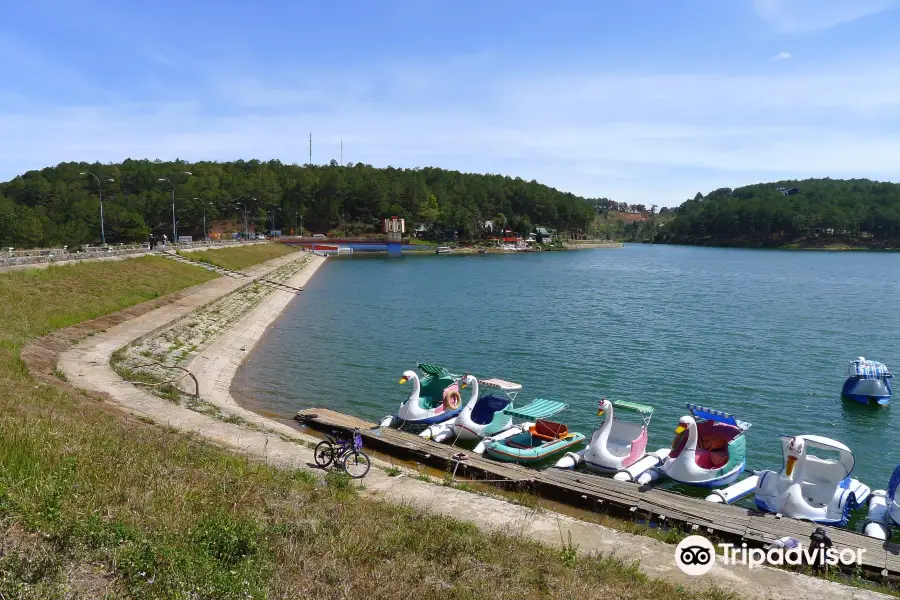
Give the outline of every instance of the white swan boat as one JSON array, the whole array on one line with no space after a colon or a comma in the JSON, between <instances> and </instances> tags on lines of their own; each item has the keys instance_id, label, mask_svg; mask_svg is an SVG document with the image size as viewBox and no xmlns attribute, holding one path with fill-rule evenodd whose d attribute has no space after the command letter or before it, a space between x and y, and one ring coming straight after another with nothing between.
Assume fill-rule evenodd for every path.
<instances>
[{"instance_id":1,"label":"white swan boat","mask_svg":"<svg viewBox=\"0 0 900 600\"><path fill-rule=\"evenodd\" d=\"M642 459L616 473L615 479L647 484L665 476L684 484L701 487L717 487L729 485L738 479L746 467L746 443L745 432L752 424L737 419L731 414L690 403L686 405L691 414L680 419L670 449L661 449L647 455Z\"/></svg>"},{"instance_id":2,"label":"white swan boat","mask_svg":"<svg viewBox=\"0 0 900 600\"><path fill-rule=\"evenodd\" d=\"M703 487L718 487L733 483L742 473L746 465L746 443L745 432L751 425L727 413L694 404L686 404L692 415L682 417L676 429L671 452L659 468L662 474L681 483Z\"/></svg>"},{"instance_id":3,"label":"white swan boat","mask_svg":"<svg viewBox=\"0 0 900 600\"><path fill-rule=\"evenodd\" d=\"M513 425L512 417L505 410L512 406L523 385L496 378L480 380L468 374L460 381L460 388L470 388L470 395L461 412L452 421L431 425L418 435L439 442L450 439L467 441L476 440L505 431ZM491 392L483 396L479 396L481 388L499 391L502 395Z\"/></svg>"},{"instance_id":4,"label":"white swan boat","mask_svg":"<svg viewBox=\"0 0 900 600\"><path fill-rule=\"evenodd\" d=\"M900 490L900 465L898 465L891 476L887 490L876 490L872 492L868 502L868 511L864 529L865 535L882 540L891 539L891 529L900 523L900 498L898 494Z\"/></svg>"},{"instance_id":5,"label":"white swan boat","mask_svg":"<svg viewBox=\"0 0 900 600\"><path fill-rule=\"evenodd\" d=\"M462 409L461 397L458 384L459 376L449 373L445 368L420 362L417 366L424 376L421 380L415 371L409 370L404 372L399 382L402 385L412 380L413 390L409 397L401 403L397 413L385 416L380 423L382 427L401 427L405 425L428 425L454 419Z\"/></svg>"},{"instance_id":6,"label":"white swan boat","mask_svg":"<svg viewBox=\"0 0 900 600\"><path fill-rule=\"evenodd\" d=\"M431 425L418 435L438 442L449 441L479 441L472 451L478 454L484 454L488 446L494 442L501 442L530 431L540 421L561 412L567 408L566 403L538 398L523 406L515 407L515 401L522 388L520 384L496 378L486 379L478 379L468 374L462 378L462 388L470 387L471 393L466 405L455 419ZM502 395L492 392L484 396L479 396L481 388L500 391ZM514 423L514 419L520 419L520 423Z\"/></svg>"},{"instance_id":7,"label":"white swan boat","mask_svg":"<svg viewBox=\"0 0 900 600\"><path fill-rule=\"evenodd\" d=\"M555 464L557 468L573 468L583 463L591 471L612 475L636 463L645 457L648 438L648 429L654 409L647 405L624 401L609 401L603 398L598 403L598 416L605 416L603 423L595 429L588 445L585 449L575 453L568 453ZM642 423L634 423L618 419L615 415L616 409L637 413L641 418Z\"/></svg>"},{"instance_id":8,"label":"white swan boat","mask_svg":"<svg viewBox=\"0 0 900 600\"><path fill-rule=\"evenodd\" d=\"M845 525L849 518L849 513L868 499L870 488L856 479L850 477L855 464L854 456L847 446L833 439L815 435L801 435L793 437L781 436L784 464L780 472L768 471L761 472L754 492L756 505L761 510L825 524ZM812 449L825 451L825 458L811 453Z\"/></svg>"}]
</instances>

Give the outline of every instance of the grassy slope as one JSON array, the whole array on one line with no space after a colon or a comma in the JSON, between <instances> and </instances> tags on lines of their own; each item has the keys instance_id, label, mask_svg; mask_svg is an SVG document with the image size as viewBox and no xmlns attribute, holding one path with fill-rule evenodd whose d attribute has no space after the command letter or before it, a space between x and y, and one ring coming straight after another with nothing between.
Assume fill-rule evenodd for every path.
<instances>
[{"instance_id":1,"label":"grassy slope","mask_svg":"<svg viewBox=\"0 0 900 600\"><path fill-rule=\"evenodd\" d=\"M516 537L483 534L470 525L359 497L343 478L329 478L324 485L305 472L288 473L252 463L216 448L199 439L102 410L99 402L35 382L22 369L16 355L23 342L46 331L209 278L209 272L161 259L148 258L118 263L106 263L0 275L3 353L0 362L0 597L273 598L522 598L526 597L633 598L696 598L659 581L649 581L634 568L613 558L579 557L572 550L556 551ZM718 591L704 597L722 597Z\"/></svg>"},{"instance_id":2,"label":"grassy slope","mask_svg":"<svg viewBox=\"0 0 900 600\"><path fill-rule=\"evenodd\" d=\"M236 270L240 270L258 263L276 258L297 251L297 248L278 243L254 244L253 245L185 253L186 257L196 260L208 262L221 267Z\"/></svg>"}]
</instances>

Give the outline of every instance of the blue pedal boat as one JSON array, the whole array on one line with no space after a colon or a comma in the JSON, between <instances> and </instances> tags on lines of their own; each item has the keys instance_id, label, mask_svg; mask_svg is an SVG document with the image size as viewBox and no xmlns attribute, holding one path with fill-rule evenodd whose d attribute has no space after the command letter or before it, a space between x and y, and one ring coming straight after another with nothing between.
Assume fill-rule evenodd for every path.
<instances>
[{"instance_id":1,"label":"blue pedal boat","mask_svg":"<svg viewBox=\"0 0 900 600\"><path fill-rule=\"evenodd\" d=\"M888 367L882 363L860 357L849 363L848 376L844 383L841 394L844 399L851 400L863 404L889 405L892 394L892 388L890 380L893 376Z\"/></svg>"}]
</instances>

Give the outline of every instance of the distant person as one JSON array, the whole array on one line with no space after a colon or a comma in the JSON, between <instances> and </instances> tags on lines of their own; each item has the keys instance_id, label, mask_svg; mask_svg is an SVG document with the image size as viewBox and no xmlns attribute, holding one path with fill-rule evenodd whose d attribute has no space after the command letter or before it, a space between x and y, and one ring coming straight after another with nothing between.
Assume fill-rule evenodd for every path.
<instances>
[{"instance_id":1,"label":"distant person","mask_svg":"<svg viewBox=\"0 0 900 600\"><path fill-rule=\"evenodd\" d=\"M164 232L161 237L161 242L162 250L165 251L167 242L167 236Z\"/></svg>"},{"instance_id":2,"label":"distant person","mask_svg":"<svg viewBox=\"0 0 900 600\"><path fill-rule=\"evenodd\" d=\"M152 252L156 247L156 237L152 232L149 236L149 248Z\"/></svg>"}]
</instances>

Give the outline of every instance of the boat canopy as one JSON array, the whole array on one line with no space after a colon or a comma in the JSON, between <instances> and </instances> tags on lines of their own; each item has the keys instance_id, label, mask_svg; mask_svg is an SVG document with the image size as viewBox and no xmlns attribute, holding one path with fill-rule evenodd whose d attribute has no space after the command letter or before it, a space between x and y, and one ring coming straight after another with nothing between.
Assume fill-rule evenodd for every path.
<instances>
[{"instance_id":1,"label":"boat canopy","mask_svg":"<svg viewBox=\"0 0 900 600\"><path fill-rule=\"evenodd\" d=\"M612 401L613 407L618 410L621 409L638 413L644 424L644 428L648 428L653 414L654 410L651 406L633 402L617 400ZM615 419L618 420L618 415Z\"/></svg>"},{"instance_id":2,"label":"boat canopy","mask_svg":"<svg viewBox=\"0 0 900 600\"><path fill-rule=\"evenodd\" d=\"M459 376L450 373L446 368L439 366L426 363L418 363L417 368L427 375L437 378L447 378L458 379Z\"/></svg>"},{"instance_id":3,"label":"boat canopy","mask_svg":"<svg viewBox=\"0 0 900 600\"><path fill-rule=\"evenodd\" d=\"M508 407L504 412L513 417L523 419L542 419L559 413L566 409L568 405L562 402L538 398L528 404L518 408Z\"/></svg>"},{"instance_id":4,"label":"boat canopy","mask_svg":"<svg viewBox=\"0 0 900 600\"><path fill-rule=\"evenodd\" d=\"M734 416L725 412L694 404L688 403L687 407L695 418L718 422L735 426L744 431L748 429L751 425L750 423L741 421Z\"/></svg>"},{"instance_id":5,"label":"boat canopy","mask_svg":"<svg viewBox=\"0 0 900 600\"><path fill-rule=\"evenodd\" d=\"M888 367L882 363L861 357L849 363L849 377L858 377L862 379L873 379L892 378L892 375Z\"/></svg>"},{"instance_id":6,"label":"boat canopy","mask_svg":"<svg viewBox=\"0 0 900 600\"><path fill-rule=\"evenodd\" d=\"M641 404L627 401L616 400L611 402L615 408L620 408L635 411L644 414L651 414L654 412L654 408L648 405Z\"/></svg>"},{"instance_id":7,"label":"boat canopy","mask_svg":"<svg viewBox=\"0 0 900 600\"><path fill-rule=\"evenodd\" d=\"M490 378L488 379L478 379L479 385L489 388L494 388L506 391L522 391L522 385L520 384L496 378Z\"/></svg>"}]
</instances>

